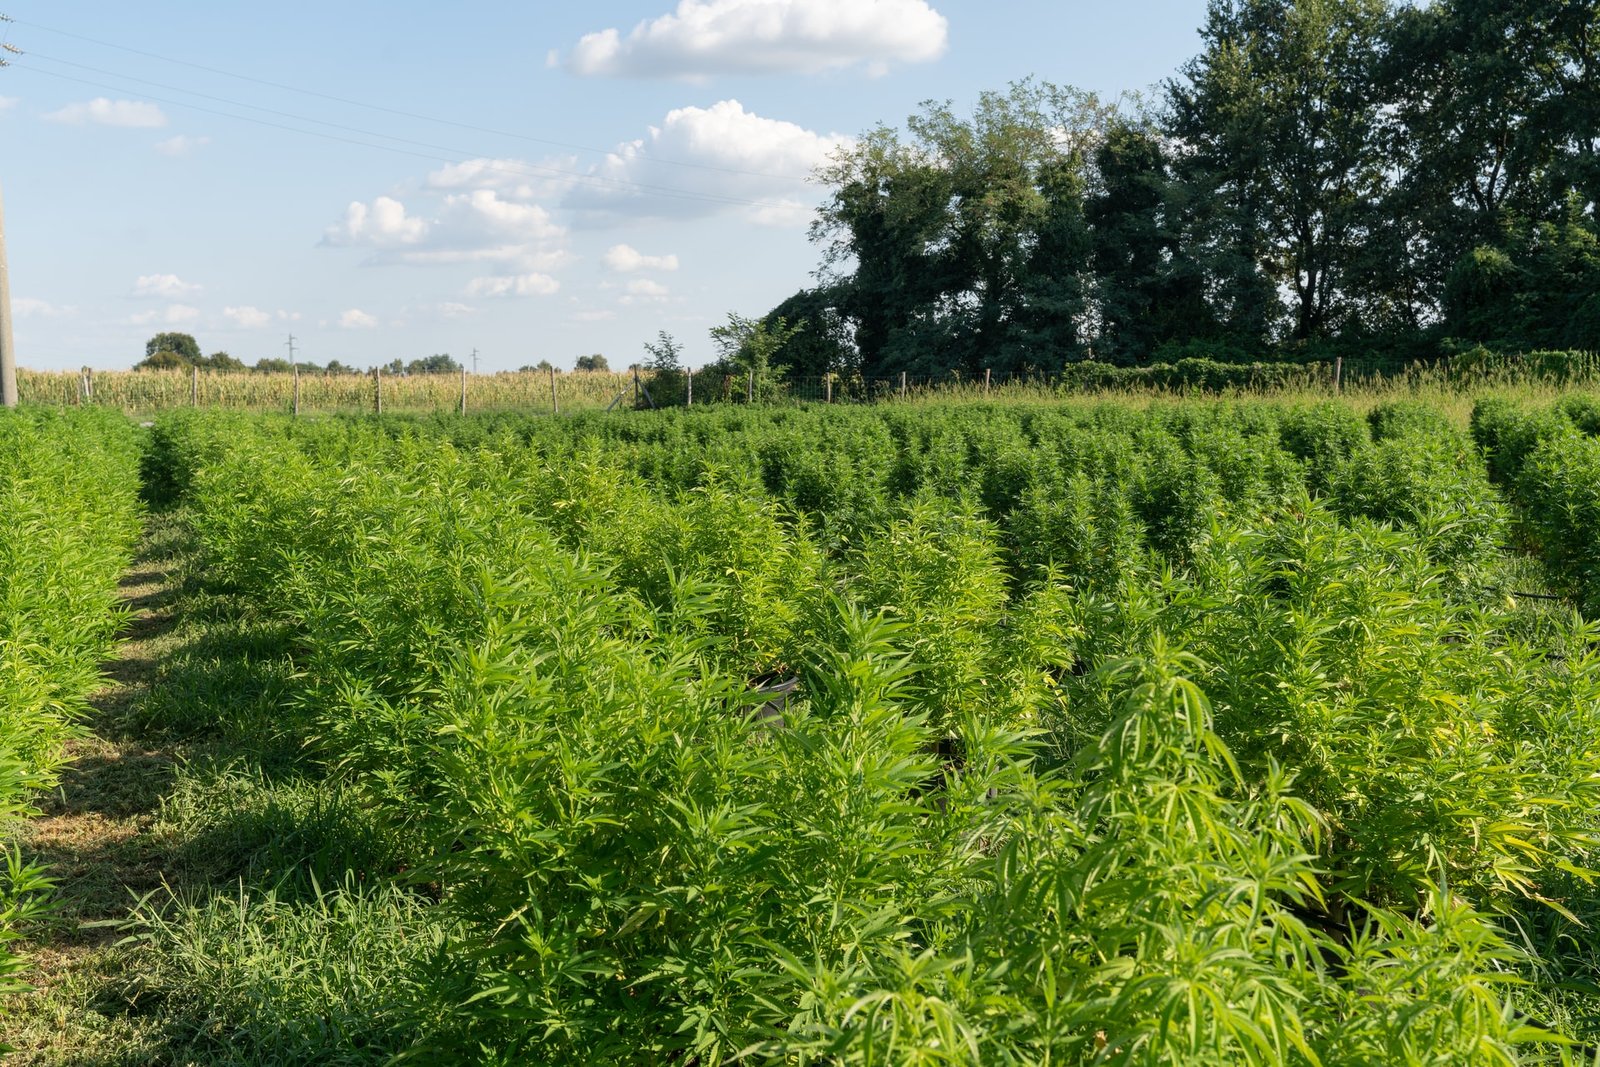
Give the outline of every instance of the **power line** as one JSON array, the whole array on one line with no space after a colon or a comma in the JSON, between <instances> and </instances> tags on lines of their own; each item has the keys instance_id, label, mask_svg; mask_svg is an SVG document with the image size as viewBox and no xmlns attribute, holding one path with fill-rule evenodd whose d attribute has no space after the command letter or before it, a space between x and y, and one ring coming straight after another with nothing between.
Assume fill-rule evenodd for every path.
<instances>
[{"instance_id":1,"label":"power line","mask_svg":"<svg viewBox=\"0 0 1600 1067\"><path fill-rule=\"evenodd\" d=\"M396 116L549 146L602 155L610 155L614 150L543 138L426 115L330 94L285 83L259 78L106 41L22 19L19 24L104 47L229 78ZM808 181L810 177L733 168L673 159L642 153L652 161L663 165L798 182ZM112 74L110 76L141 80L130 76Z\"/></svg>"},{"instance_id":2,"label":"power line","mask_svg":"<svg viewBox=\"0 0 1600 1067\"><path fill-rule=\"evenodd\" d=\"M193 103L139 92L146 99L173 106L304 135L451 164L459 163L465 158L485 159L484 169L513 175L557 177L577 184L635 189L663 198L741 206L784 208L790 206L778 202L709 193L700 193L599 175L590 175L518 161L514 164L490 159L487 154L431 144L292 115L286 117L358 133L364 136L414 145L433 150L428 152L375 143L219 110ZM126 87L74 76L24 63L12 66L46 76L113 92L134 92ZM222 99L228 104L280 115L286 114Z\"/></svg>"}]
</instances>

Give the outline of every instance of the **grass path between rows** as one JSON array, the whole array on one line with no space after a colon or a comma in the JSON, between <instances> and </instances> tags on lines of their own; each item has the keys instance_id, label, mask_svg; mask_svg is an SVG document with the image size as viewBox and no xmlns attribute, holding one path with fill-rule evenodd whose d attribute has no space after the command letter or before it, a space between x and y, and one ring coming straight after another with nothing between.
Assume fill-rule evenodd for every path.
<instances>
[{"instance_id":1,"label":"grass path between rows","mask_svg":"<svg viewBox=\"0 0 1600 1067\"><path fill-rule=\"evenodd\" d=\"M15 1064L129 1062L141 1028L109 1004L120 955L115 945L125 936L121 928L137 898L160 890L167 880L164 851L155 829L163 799L174 781L177 756L173 745L135 729L135 712L147 698L174 638L178 531L173 523L152 519L132 566L120 581L120 594L129 616L112 658L102 666L107 682L91 699L92 711L84 735L68 744L69 759L58 788L40 802L41 813L23 829L24 854L46 865L55 881L57 910L26 950L34 966L28 976L36 991L0 1003L0 1031L18 1051L6 1061Z\"/></svg>"},{"instance_id":2,"label":"grass path between rows","mask_svg":"<svg viewBox=\"0 0 1600 1067\"><path fill-rule=\"evenodd\" d=\"M296 638L291 628L243 595L215 586L196 563L183 515L155 513L120 588L129 616L60 784L22 831L24 856L47 866L56 883L56 910L22 947L31 960L32 992L0 999L0 1042L18 1049L3 1064L21 1067L228 1067L315 1062L341 1067L385 1063L412 1042L415 1014L406 1007L420 969L442 941L428 901L392 880L398 866L363 806L307 755Z\"/></svg>"}]
</instances>

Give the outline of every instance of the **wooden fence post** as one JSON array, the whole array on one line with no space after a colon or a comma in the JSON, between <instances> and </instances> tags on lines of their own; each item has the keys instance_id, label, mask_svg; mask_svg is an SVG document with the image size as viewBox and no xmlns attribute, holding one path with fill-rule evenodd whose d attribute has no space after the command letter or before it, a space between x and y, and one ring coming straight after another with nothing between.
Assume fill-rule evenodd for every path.
<instances>
[{"instance_id":1,"label":"wooden fence post","mask_svg":"<svg viewBox=\"0 0 1600 1067\"><path fill-rule=\"evenodd\" d=\"M293 369L293 394L292 413L297 418L300 414L301 389L300 378L300 373L297 365Z\"/></svg>"},{"instance_id":2,"label":"wooden fence post","mask_svg":"<svg viewBox=\"0 0 1600 1067\"><path fill-rule=\"evenodd\" d=\"M549 374L550 390L553 414L559 414L559 405L558 401L555 369L552 365L549 369Z\"/></svg>"},{"instance_id":3,"label":"wooden fence post","mask_svg":"<svg viewBox=\"0 0 1600 1067\"><path fill-rule=\"evenodd\" d=\"M382 415L382 392L381 367L374 368L375 391L375 414Z\"/></svg>"},{"instance_id":4,"label":"wooden fence post","mask_svg":"<svg viewBox=\"0 0 1600 1067\"><path fill-rule=\"evenodd\" d=\"M755 375L753 369L748 373L747 382L747 403L753 403L754 381Z\"/></svg>"},{"instance_id":5,"label":"wooden fence post","mask_svg":"<svg viewBox=\"0 0 1600 1067\"><path fill-rule=\"evenodd\" d=\"M633 375L634 397L635 407L637 407L640 397L641 388L639 370L636 364L632 369Z\"/></svg>"},{"instance_id":6,"label":"wooden fence post","mask_svg":"<svg viewBox=\"0 0 1600 1067\"><path fill-rule=\"evenodd\" d=\"M1337 394L1342 392L1342 354L1335 357L1333 381L1334 391Z\"/></svg>"},{"instance_id":7,"label":"wooden fence post","mask_svg":"<svg viewBox=\"0 0 1600 1067\"><path fill-rule=\"evenodd\" d=\"M832 376L831 371L824 375L824 381L825 403L832 404Z\"/></svg>"},{"instance_id":8,"label":"wooden fence post","mask_svg":"<svg viewBox=\"0 0 1600 1067\"><path fill-rule=\"evenodd\" d=\"M199 399L199 366L192 367L191 391L191 406L197 407Z\"/></svg>"},{"instance_id":9,"label":"wooden fence post","mask_svg":"<svg viewBox=\"0 0 1600 1067\"><path fill-rule=\"evenodd\" d=\"M984 395L988 396L990 392L991 380L991 376L992 372L991 368L985 368L984 383Z\"/></svg>"},{"instance_id":10,"label":"wooden fence post","mask_svg":"<svg viewBox=\"0 0 1600 1067\"><path fill-rule=\"evenodd\" d=\"M907 392L907 373L903 370L900 374L900 386L899 390L901 399L905 399Z\"/></svg>"},{"instance_id":11,"label":"wooden fence post","mask_svg":"<svg viewBox=\"0 0 1600 1067\"><path fill-rule=\"evenodd\" d=\"M692 368L685 367L686 379L686 406L692 407L693 402L693 373Z\"/></svg>"},{"instance_id":12,"label":"wooden fence post","mask_svg":"<svg viewBox=\"0 0 1600 1067\"><path fill-rule=\"evenodd\" d=\"M460 387L459 414L464 417L467 412L467 395L468 391L467 376L467 368L463 365L460 370Z\"/></svg>"}]
</instances>

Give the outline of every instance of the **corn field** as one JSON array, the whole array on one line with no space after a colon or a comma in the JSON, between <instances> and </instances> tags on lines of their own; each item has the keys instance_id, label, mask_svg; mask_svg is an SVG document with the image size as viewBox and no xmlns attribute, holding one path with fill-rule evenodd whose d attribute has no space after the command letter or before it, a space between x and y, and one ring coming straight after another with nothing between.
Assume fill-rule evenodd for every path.
<instances>
[{"instance_id":1,"label":"corn field","mask_svg":"<svg viewBox=\"0 0 1600 1067\"><path fill-rule=\"evenodd\" d=\"M1348 394L1356 397L1459 396L1489 389L1562 391L1576 385L1600 383L1600 356L1581 352L1554 352L1512 356L1473 352L1443 363L1406 365L1368 361L1229 364L1194 358L1171 364L1125 367L1087 361L1068 365L1054 376L979 375L863 377L857 373L759 380L755 376L718 370L617 372L559 371L403 375L231 372L180 370L20 372L19 389L24 402L47 405L107 407L140 417L185 408L316 414L395 413L573 412L596 409L649 409L699 405L990 400L1054 402L1076 395L1137 398L1198 395L1294 397Z\"/></svg>"}]
</instances>

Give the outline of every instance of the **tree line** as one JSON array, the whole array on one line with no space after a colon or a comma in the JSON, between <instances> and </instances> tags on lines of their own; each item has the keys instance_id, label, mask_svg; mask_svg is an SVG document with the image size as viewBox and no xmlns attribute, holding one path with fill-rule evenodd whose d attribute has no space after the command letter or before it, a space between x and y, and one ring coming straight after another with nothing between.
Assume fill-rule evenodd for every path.
<instances>
[{"instance_id":1,"label":"tree line","mask_svg":"<svg viewBox=\"0 0 1600 1067\"><path fill-rule=\"evenodd\" d=\"M145 357L134 365L134 369L200 369L231 372L288 373L296 369L306 373L347 374L364 373L361 369L334 359L323 365L304 361L295 362L279 357L264 357L249 365L224 351L203 355L200 345L192 335L180 332L163 332L152 337L146 344ZM459 373L463 367L448 352L410 360L394 359L379 367L386 375L406 375ZM609 367L603 354L579 356L575 364L578 370L607 371ZM547 359L518 369L522 372L542 371L554 369Z\"/></svg>"},{"instance_id":2,"label":"tree line","mask_svg":"<svg viewBox=\"0 0 1600 1067\"><path fill-rule=\"evenodd\" d=\"M1213 0L1202 31L1203 48L1152 96L1103 100L1088 92L1031 79L982 96L969 116L930 101L900 129L882 125L837 154L821 174L830 192L811 230L823 253L815 287L799 291L765 316L767 328L790 332L771 359L799 376L846 369L872 376L1050 372L1079 359L1134 365L1197 356L1230 361L1358 356L1425 360L1477 345L1503 350L1600 349L1600 258L1594 202L1600 181L1600 23L1596 0L1438 0L1425 6L1373 0Z\"/></svg>"}]
</instances>

